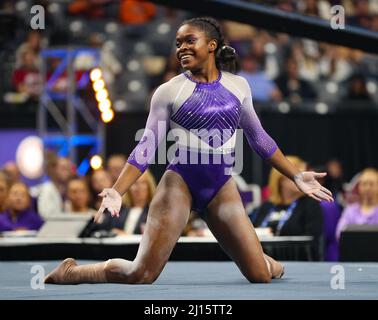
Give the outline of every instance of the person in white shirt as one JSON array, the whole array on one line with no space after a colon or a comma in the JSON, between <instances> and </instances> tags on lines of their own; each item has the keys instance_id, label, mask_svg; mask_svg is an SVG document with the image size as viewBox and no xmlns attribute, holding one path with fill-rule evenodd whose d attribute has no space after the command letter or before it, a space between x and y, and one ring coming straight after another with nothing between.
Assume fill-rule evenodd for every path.
<instances>
[{"instance_id":1,"label":"person in white shirt","mask_svg":"<svg viewBox=\"0 0 378 320\"><path fill-rule=\"evenodd\" d=\"M92 232L103 230L112 231L120 236L125 236L135 234L143 234L145 223L146 223L148 210L156 189L156 183L154 177L147 169L133 185L125 196L125 205L121 211L118 219L113 219L109 216L105 216L103 221L98 226L94 228Z\"/></svg>"},{"instance_id":2,"label":"person in white shirt","mask_svg":"<svg viewBox=\"0 0 378 320\"><path fill-rule=\"evenodd\" d=\"M89 215L97 212L92 208L90 208L90 195L89 188L87 182L83 178L75 177L70 180L67 185L67 198L69 205L69 212L77 214L87 214Z\"/></svg>"},{"instance_id":3,"label":"person in white shirt","mask_svg":"<svg viewBox=\"0 0 378 320\"><path fill-rule=\"evenodd\" d=\"M50 216L63 213L67 208L65 202L67 183L74 173L71 161L67 158L61 157L55 158L53 157L47 165L48 169L47 169L50 180L41 185L38 191L37 205L38 211L42 218L45 220Z\"/></svg>"}]
</instances>

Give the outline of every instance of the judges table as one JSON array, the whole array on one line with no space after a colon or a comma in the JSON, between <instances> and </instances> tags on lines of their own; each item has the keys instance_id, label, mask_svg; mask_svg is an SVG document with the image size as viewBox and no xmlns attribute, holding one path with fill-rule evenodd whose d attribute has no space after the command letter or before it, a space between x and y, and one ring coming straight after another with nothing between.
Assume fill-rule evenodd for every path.
<instances>
[{"instance_id":1,"label":"judges table","mask_svg":"<svg viewBox=\"0 0 378 320\"><path fill-rule=\"evenodd\" d=\"M73 257L77 259L103 260L117 257L132 260L136 254L142 236L134 235L133 236L109 238L49 238L27 237L0 238L0 261L21 260L57 260L69 257ZM205 237L181 237L173 250L170 260L179 261L224 261L229 259L220 247L215 238L211 236ZM313 238L309 236L281 237L273 237L259 236L261 243L266 253L274 256L274 250L284 250L285 253L284 260L313 260L311 249L313 242Z\"/></svg>"}]
</instances>

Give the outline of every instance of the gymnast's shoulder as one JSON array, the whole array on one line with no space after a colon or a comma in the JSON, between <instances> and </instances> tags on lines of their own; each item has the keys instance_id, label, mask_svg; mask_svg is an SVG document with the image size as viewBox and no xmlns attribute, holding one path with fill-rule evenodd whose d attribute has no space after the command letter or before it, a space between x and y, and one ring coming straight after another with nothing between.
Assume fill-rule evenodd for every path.
<instances>
[{"instance_id":1,"label":"gymnast's shoulder","mask_svg":"<svg viewBox=\"0 0 378 320\"><path fill-rule=\"evenodd\" d=\"M175 76L174 77L158 86L154 92L154 94L165 95L167 95L174 94L180 87L185 81L187 79L183 73L180 74Z\"/></svg>"},{"instance_id":2,"label":"gymnast's shoulder","mask_svg":"<svg viewBox=\"0 0 378 320\"><path fill-rule=\"evenodd\" d=\"M242 76L225 71L222 71L221 83L235 94L238 96L240 95L241 97L248 96L251 94L251 90L249 85L246 79Z\"/></svg>"}]
</instances>

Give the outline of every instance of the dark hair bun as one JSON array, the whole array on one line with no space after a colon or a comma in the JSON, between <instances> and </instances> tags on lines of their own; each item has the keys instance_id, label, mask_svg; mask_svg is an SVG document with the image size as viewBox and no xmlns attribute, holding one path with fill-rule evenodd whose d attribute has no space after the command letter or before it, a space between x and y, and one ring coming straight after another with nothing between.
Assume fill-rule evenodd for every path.
<instances>
[{"instance_id":1,"label":"dark hair bun","mask_svg":"<svg viewBox=\"0 0 378 320\"><path fill-rule=\"evenodd\" d=\"M220 60L227 61L232 60L236 58L236 50L232 47L227 45L223 45L225 46L222 46L219 52L219 57L222 59Z\"/></svg>"}]
</instances>

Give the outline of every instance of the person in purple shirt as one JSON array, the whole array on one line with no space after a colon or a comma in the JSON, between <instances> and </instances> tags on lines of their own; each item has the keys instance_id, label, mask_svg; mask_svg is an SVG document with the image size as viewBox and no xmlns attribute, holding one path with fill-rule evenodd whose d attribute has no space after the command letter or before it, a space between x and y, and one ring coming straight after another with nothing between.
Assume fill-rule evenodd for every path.
<instances>
[{"instance_id":1,"label":"person in purple shirt","mask_svg":"<svg viewBox=\"0 0 378 320\"><path fill-rule=\"evenodd\" d=\"M272 278L280 278L283 273L283 265L264 254L260 242L243 206L236 184L232 176L232 164L228 161L235 148L237 127L242 128L249 144L256 153L293 181L302 192L317 200L333 201L331 192L320 185L316 179L325 175L325 173L301 172L285 157L274 141L263 128L253 107L251 90L246 80L235 74L236 53L234 49L226 45L218 22L212 18L200 17L183 22L176 33L176 55L185 71L160 86L153 95L149 114L143 136L129 157L125 166L113 187L104 189L100 196L104 198L95 220L106 214L119 216L123 195L148 167L153 160L159 144L166 136L168 129L188 138L175 140L179 157L170 162L159 184L149 209L145 228L136 257L133 261L113 259L101 263L78 266L73 258L66 259L44 279L46 283L72 284L77 283L127 283L131 284L152 283L158 278L185 226L191 211L199 212L220 244L237 265L244 276L251 282L270 282ZM189 164L182 155L190 154ZM203 159L211 160L198 162L196 155Z\"/></svg>"},{"instance_id":2,"label":"person in purple shirt","mask_svg":"<svg viewBox=\"0 0 378 320\"><path fill-rule=\"evenodd\" d=\"M40 217L31 207L31 199L28 191L28 187L24 183L20 182L15 182L11 187L9 192L7 204L8 210L0 214L0 231L34 230L38 230L44 222Z\"/></svg>"},{"instance_id":3,"label":"person in purple shirt","mask_svg":"<svg viewBox=\"0 0 378 320\"><path fill-rule=\"evenodd\" d=\"M342 215L341 219L339 221L336 232L337 239L339 239L341 233L348 225L355 224L378 224L378 171L373 168L368 168L363 170L359 178L358 182L358 186L359 202L350 205L345 208Z\"/></svg>"},{"instance_id":4,"label":"person in purple shirt","mask_svg":"<svg viewBox=\"0 0 378 320\"><path fill-rule=\"evenodd\" d=\"M338 222L341 216L341 208L336 201L330 202L322 201L320 204L322 209L323 215L323 228L325 245L324 252L324 261L339 261L339 251L338 242L336 238L336 234L335 233Z\"/></svg>"}]
</instances>

